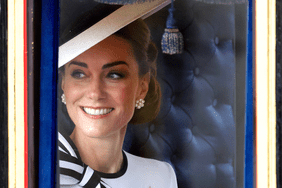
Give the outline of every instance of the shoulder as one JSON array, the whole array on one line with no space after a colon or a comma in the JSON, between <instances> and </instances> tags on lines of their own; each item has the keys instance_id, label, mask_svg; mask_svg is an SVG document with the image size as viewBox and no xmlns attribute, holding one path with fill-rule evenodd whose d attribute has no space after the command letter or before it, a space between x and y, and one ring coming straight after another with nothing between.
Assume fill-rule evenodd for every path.
<instances>
[{"instance_id":1,"label":"shoulder","mask_svg":"<svg viewBox=\"0 0 282 188\"><path fill-rule=\"evenodd\" d=\"M126 152L125 152L128 162L128 172L149 178L149 179L153 179L157 182L163 182L165 186L172 185L168 187L174 188L177 187L176 178L175 172L174 171L172 167L169 163L153 159L145 158L133 155Z\"/></svg>"},{"instance_id":2,"label":"shoulder","mask_svg":"<svg viewBox=\"0 0 282 188\"><path fill-rule=\"evenodd\" d=\"M171 165L166 162L161 161L153 159L145 158L133 155L129 153L125 152L126 155L128 160L129 165L131 165L137 167L153 169L156 168L154 169L166 170L170 171L172 169Z\"/></svg>"}]
</instances>

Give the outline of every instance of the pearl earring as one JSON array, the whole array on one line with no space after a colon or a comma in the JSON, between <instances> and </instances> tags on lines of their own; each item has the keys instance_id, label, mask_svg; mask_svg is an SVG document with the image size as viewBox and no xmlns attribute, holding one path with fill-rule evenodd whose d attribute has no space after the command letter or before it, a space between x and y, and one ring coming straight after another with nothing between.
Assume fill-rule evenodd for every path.
<instances>
[{"instance_id":1,"label":"pearl earring","mask_svg":"<svg viewBox=\"0 0 282 188\"><path fill-rule=\"evenodd\" d=\"M136 105L134 106L138 109L142 109L140 108L144 107L145 100L143 99L138 99L140 100L136 100Z\"/></svg>"},{"instance_id":2,"label":"pearl earring","mask_svg":"<svg viewBox=\"0 0 282 188\"><path fill-rule=\"evenodd\" d=\"M64 103L66 106L66 101L65 94L63 94L61 95L62 103Z\"/></svg>"}]
</instances>

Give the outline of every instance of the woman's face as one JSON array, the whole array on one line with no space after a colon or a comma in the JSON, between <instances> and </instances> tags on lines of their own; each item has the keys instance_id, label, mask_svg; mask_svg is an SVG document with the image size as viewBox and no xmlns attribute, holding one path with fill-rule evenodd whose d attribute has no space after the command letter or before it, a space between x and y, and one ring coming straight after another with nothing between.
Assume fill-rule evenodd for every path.
<instances>
[{"instance_id":1,"label":"woman's face","mask_svg":"<svg viewBox=\"0 0 282 188\"><path fill-rule=\"evenodd\" d=\"M80 55L65 65L65 74L62 80L62 89L66 97L66 105L69 115L76 126L74 131L81 133L89 137L106 137L113 134L118 133L122 130L125 130L126 126L132 117L135 109L135 101L140 98L144 99L148 90L149 76L139 77L138 72L138 65L134 57L131 46L125 39L112 35Z\"/></svg>"}]
</instances>

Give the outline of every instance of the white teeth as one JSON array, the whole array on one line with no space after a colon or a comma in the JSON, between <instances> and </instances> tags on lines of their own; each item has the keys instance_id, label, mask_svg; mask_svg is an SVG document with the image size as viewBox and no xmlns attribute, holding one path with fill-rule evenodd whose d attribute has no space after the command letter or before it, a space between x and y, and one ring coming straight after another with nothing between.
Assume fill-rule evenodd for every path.
<instances>
[{"instance_id":1,"label":"white teeth","mask_svg":"<svg viewBox=\"0 0 282 188\"><path fill-rule=\"evenodd\" d=\"M113 110L112 108L104 109L96 109L88 108L84 107L83 109L87 114L92 115L104 115L109 113Z\"/></svg>"}]
</instances>

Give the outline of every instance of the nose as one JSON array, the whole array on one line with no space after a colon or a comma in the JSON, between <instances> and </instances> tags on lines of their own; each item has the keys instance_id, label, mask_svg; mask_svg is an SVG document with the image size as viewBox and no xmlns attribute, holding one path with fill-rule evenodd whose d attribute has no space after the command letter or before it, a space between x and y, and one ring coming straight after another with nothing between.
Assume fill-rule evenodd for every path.
<instances>
[{"instance_id":1,"label":"nose","mask_svg":"<svg viewBox=\"0 0 282 188\"><path fill-rule=\"evenodd\" d=\"M105 98L106 97L105 88L106 87L102 80L98 78L94 78L96 79L92 79L88 87L88 90L87 95L90 99L95 100L100 100Z\"/></svg>"}]
</instances>

